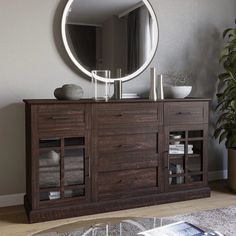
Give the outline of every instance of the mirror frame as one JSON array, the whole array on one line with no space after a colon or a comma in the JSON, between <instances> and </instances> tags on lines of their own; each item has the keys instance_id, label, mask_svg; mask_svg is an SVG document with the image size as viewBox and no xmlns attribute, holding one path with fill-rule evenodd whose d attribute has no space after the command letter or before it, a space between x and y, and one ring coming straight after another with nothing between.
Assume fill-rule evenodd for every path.
<instances>
[{"instance_id":1,"label":"mirror frame","mask_svg":"<svg viewBox=\"0 0 236 236\"><path fill-rule=\"evenodd\" d=\"M148 0L142 0L148 9L149 12L153 20L154 24L154 44L155 46L153 47L149 56L145 63L137 70L131 74L128 75L124 77L118 78L109 78L109 79L98 76L95 78L102 82L106 82L109 80L110 83L113 83L115 81L120 80L123 82L130 80L136 77L142 73L149 65L153 59L157 50L159 41L159 27L157 17L153 8ZM66 35L66 22L69 10L74 0L68 0L68 1L64 9L61 22L61 33L64 46L66 51L70 58L77 68L90 78L92 78L92 73L83 67L74 56L70 49L68 41Z\"/></svg>"}]
</instances>

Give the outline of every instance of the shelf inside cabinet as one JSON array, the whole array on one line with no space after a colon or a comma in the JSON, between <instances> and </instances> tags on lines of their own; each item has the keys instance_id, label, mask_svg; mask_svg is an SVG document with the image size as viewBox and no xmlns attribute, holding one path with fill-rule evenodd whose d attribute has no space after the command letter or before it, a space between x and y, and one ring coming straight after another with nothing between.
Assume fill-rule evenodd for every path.
<instances>
[{"instance_id":1,"label":"shelf inside cabinet","mask_svg":"<svg viewBox=\"0 0 236 236\"><path fill-rule=\"evenodd\" d=\"M65 190L70 189L84 189L85 187L85 185L83 184L76 184L72 185L64 186L64 189L67 189Z\"/></svg>"},{"instance_id":2,"label":"shelf inside cabinet","mask_svg":"<svg viewBox=\"0 0 236 236\"><path fill-rule=\"evenodd\" d=\"M201 137L196 137L192 138L188 138L188 141L203 141L203 138Z\"/></svg>"},{"instance_id":3,"label":"shelf inside cabinet","mask_svg":"<svg viewBox=\"0 0 236 236\"><path fill-rule=\"evenodd\" d=\"M179 144L179 142L184 142L187 140L184 138L176 139L170 138L169 141L170 144Z\"/></svg>"},{"instance_id":4,"label":"shelf inside cabinet","mask_svg":"<svg viewBox=\"0 0 236 236\"><path fill-rule=\"evenodd\" d=\"M85 147L85 145L76 145L72 146L64 146L65 151L66 150L75 149L84 149Z\"/></svg>"},{"instance_id":5,"label":"shelf inside cabinet","mask_svg":"<svg viewBox=\"0 0 236 236\"><path fill-rule=\"evenodd\" d=\"M188 154L188 158L197 158L201 157L201 154L195 153L193 154Z\"/></svg>"},{"instance_id":6,"label":"shelf inside cabinet","mask_svg":"<svg viewBox=\"0 0 236 236\"><path fill-rule=\"evenodd\" d=\"M171 160L184 158L185 156L185 154L169 154L168 155ZM189 158L196 158L201 157L201 154L196 154L198 153L194 154L196 153L192 154L186 154L188 157Z\"/></svg>"},{"instance_id":7,"label":"shelf inside cabinet","mask_svg":"<svg viewBox=\"0 0 236 236\"><path fill-rule=\"evenodd\" d=\"M52 192L56 191L60 191L60 187L40 187L39 190L41 192L48 192L52 191Z\"/></svg>"},{"instance_id":8,"label":"shelf inside cabinet","mask_svg":"<svg viewBox=\"0 0 236 236\"><path fill-rule=\"evenodd\" d=\"M190 176L195 175L202 175L204 173L201 171L188 171L188 175L192 175Z\"/></svg>"},{"instance_id":9,"label":"shelf inside cabinet","mask_svg":"<svg viewBox=\"0 0 236 236\"><path fill-rule=\"evenodd\" d=\"M170 177L177 177L182 176L186 176L186 174L184 173L180 173L176 174L169 174Z\"/></svg>"},{"instance_id":10,"label":"shelf inside cabinet","mask_svg":"<svg viewBox=\"0 0 236 236\"><path fill-rule=\"evenodd\" d=\"M181 159L182 159L186 156L183 154L168 154L170 160Z\"/></svg>"}]
</instances>

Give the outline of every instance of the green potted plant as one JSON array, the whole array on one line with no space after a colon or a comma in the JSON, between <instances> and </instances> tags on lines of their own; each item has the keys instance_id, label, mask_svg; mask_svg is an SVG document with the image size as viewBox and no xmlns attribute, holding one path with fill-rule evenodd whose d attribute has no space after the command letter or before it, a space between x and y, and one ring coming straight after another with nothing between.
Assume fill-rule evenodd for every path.
<instances>
[{"instance_id":1,"label":"green potted plant","mask_svg":"<svg viewBox=\"0 0 236 236\"><path fill-rule=\"evenodd\" d=\"M220 57L220 62L223 66L224 70L218 77L219 85L218 83L217 103L218 101L217 109L221 114L218 119L216 124L216 128L214 134L214 138L219 138L219 142L225 141L225 145L228 150L228 177L229 187L236 193L236 27L224 30L223 37L226 41ZM235 22L236 25L236 19Z\"/></svg>"}]
</instances>

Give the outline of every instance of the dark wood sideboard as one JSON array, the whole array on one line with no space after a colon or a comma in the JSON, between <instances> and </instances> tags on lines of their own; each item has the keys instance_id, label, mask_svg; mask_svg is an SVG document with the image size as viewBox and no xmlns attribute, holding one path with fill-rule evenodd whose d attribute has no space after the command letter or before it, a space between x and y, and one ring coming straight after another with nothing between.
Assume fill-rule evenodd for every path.
<instances>
[{"instance_id":1,"label":"dark wood sideboard","mask_svg":"<svg viewBox=\"0 0 236 236\"><path fill-rule=\"evenodd\" d=\"M125 100L102 102L96 102L92 100L68 101L46 100L25 100L26 122L26 192L24 203L30 223L56 219L151 205L211 196L208 184L208 170L207 147L209 111L209 99L180 99L162 100L155 102L147 100Z\"/></svg>"}]
</instances>

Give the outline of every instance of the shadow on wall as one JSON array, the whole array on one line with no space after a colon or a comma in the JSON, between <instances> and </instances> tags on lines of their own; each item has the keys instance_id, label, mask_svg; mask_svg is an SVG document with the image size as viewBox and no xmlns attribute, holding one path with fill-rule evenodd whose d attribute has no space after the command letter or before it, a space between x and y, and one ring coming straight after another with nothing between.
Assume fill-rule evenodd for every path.
<instances>
[{"instance_id":1,"label":"shadow on wall","mask_svg":"<svg viewBox=\"0 0 236 236\"><path fill-rule=\"evenodd\" d=\"M212 25L208 25L208 27L199 29L196 33L194 38L196 39L195 47L192 51L192 53L186 56L186 61L194 61L194 65L191 69L193 76L191 83L193 87L192 95L206 97L214 98L215 93L216 91L217 75L220 69L219 62L219 57L222 46L221 32L216 28Z\"/></svg>"},{"instance_id":2,"label":"shadow on wall","mask_svg":"<svg viewBox=\"0 0 236 236\"><path fill-rule=\"evenodd\" d=\"M1 129L0 138L1 149L0 166L0 172L2 177L0 179L0 195L14 194L19 193L25 192L25 136L24 113L24 103L14 103L0 109L0 131Z\"/></svg>"},{"instance_id":3,"label":"shadow on wall","mask_svg":"<svg viewBox=\"0 0 236 236\"><path fill-rule=\"evenodd\" d=\"M61 0L58 5L57 9L56 9L53 21L53 35L55 44L58 52L60 56L68 67L76 74L80 77L83 78L90 80L90 78L88 77L79 70L74 64L69 57L65 49L62 38L61 31L61 22L63 13L65 6L68 1L69 0Z\"/></svg>"},{"instance_id":4,"label":"shadow on wall","mask_svg":"<svg viewBox=\"0 0 236 236\"><path fill-rule=\"evenodd\" d=\"M217 140L213 138L214 129L217 116L215 109L216 105L216 97L217 79L217 75L221 69L219 62L219 57L223 43L220 31L213 25L209 25L204 28L200 28L196 33L194 38L196 39L195 47L190 54L186 53L186 63L189 61L194 63L190 69L193 75L191 83L193 86L193 90L191 94L193 96L207 97L212 99L210 106L210 114L209 137L209 162L216 166L209 166L209 170L213 169L216 170L220 170L225 169L226 164L222 156L224 156L225 150L222 145L219 145Z\"/></svg>"}]
</instances>

